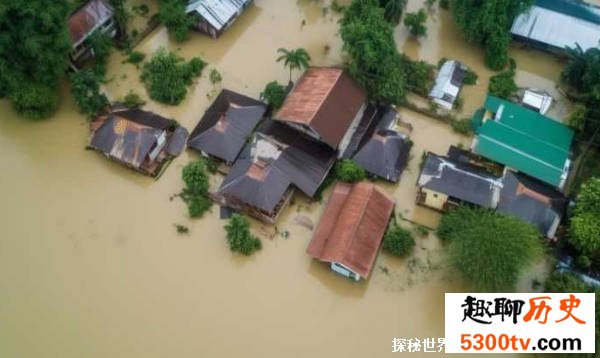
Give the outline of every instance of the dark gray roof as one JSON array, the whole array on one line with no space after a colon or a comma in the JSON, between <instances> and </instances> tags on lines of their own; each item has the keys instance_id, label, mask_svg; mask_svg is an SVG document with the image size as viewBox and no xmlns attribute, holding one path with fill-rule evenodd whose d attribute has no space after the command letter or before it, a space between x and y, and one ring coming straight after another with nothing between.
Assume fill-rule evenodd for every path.
<instances>
[{"instance_id":1,"label":"dark gray roof","mask_svg":"<svg viewBox=\"0 0 600 358\"><path fill-rule=\"evenodd\" d=\"M456 162L448 158L428 153L418 181L419 186L441 193L465 202L489 208L495 208L499 189L499 179L472 166Z\"/></svg>"},{"instance_id":2,"label":"dark gray roof","mask_svg":"<svg viewBox=\"0 0 600 358\"><path fill-rule=\"evenodd\" d=\"M397 182L407 165L410 151L412 144L405 136L391 130L381 130L373 134L369 140L359 150L353 158L356 163L370 173L392 182Z\"/></svg>"},{"instance_id":3,"label":"dark gray roof","mask_svg":"<svg viewBox=\"0 0 600 358\"><path fill-rule=\"evenodd\" d=\"M554 232L556 228L556 220L560 221L564 212L568 200L559 192L540 182L521 174L515 173L511 171L507 171L503 179L503 187L500 194L500 198L497 211L501 213L514 216L537 227L543 235L554 236Z\"/></svg>"},{"instance_id":4,"label":"dark gray roof","mask_svg":"<svg viewBox=\"0 0 600 358\"><path fill-rule=\"evenodd\" d=\"M186 141L188 137L188 130L183 127L177 127L172 135L172 136L165 151L170 155L174 156L178 156L182 152L185 147Z\"/></svg>"},{"instance_id":5,"label":"dark gray roof","mask_svg":"<svg viewBox=\"0 0 600 358\"><path fill-rule=\"evenodd\" d=\"M188 140L188 146L214 156L227 162L233 162L243 148L248 138L266 111L266 105L262 102L228 90L223 90L207 110Z\"/></svg>"},{"instance_id":6,"label":"dark gray roof","mask_svg":"<svg viewBox=\"0 0 600 358\"><path fill-rule=\"evenodd\" d=\"M271 213L275 211L277 205L287 190L292 184L309 196L313 196L327 175L336 159L336 152L327 146L312 139L284 124L269 120L261 125L256 134L252 143L246 145L244 149L235 162L217 193L231 200L236 200ZM257 145L264 141L276 148L277 154L272 157L259 157Z\"/></svg>"}]
</instances>

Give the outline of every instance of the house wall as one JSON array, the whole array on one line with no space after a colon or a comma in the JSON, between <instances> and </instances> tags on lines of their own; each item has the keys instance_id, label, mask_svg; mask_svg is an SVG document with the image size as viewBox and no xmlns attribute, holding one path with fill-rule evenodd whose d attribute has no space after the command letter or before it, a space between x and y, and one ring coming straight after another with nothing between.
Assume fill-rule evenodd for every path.
<instances>
[{"instance_id":1,"label":"house wall","mask_svg":"<svg viewBox=\"0 0 600 358\"><path fill-rule=\"evenodd\" d=\"M356 280L354 281L359 281L361 278L361 276L342 264L337 262L331 262L330 266L332 271L333 271L344 276Z\"/></svg>"},{"instance_id":2,"label":"house wall","mask_svg":"<svg viewBox=\"0 0 600 358\"><path fill-rule=\"evenodd\" d=\"M448 201L448 195L441 193L425 188L420 188L420 194L421 200L419 203L428 207L438 210L443 211L445 207L445 205Z\"/></svg>"},{"instance_id":3,"label":"house wall","mask_svg":"<svg viewBox=\"0 0 600 358\"><path fill-rule=\"evenodd\" d=\"M362 117L368 104L364 103L363 104L357 113L350 126L348 130L347 130L338 147L338 160L342 155L350 143L352 137L356 131Z\"/></svg>"}]
</instances>

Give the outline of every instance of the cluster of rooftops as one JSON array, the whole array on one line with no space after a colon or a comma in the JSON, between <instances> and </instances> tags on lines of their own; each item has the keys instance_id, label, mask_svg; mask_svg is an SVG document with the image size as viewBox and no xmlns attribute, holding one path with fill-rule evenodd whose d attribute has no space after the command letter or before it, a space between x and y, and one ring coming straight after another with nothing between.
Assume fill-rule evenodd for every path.
<instances>
[{"instance_id":1,"label":"cluster of rooftops","mask_svg":"<svg viewBox=\"0 0 600 358\"><path fill-rule=\"evenodd\" d=\"M262 101L225 89L215 99L190 134L174 120L140 109L129 109L116 104L93 120L88 148L99 151L111 159L150 176L159 176L169 163L187 147L224 163L225 176L219 188L209 194L222 207L247 214L267 223L274 223L297 189L308 197L314 197L338 160L350 159L370 174L390 182L398 182L407 165L412 144L407 134L399 130L395 108L370 103L363 89L343 69L328 67L310 67L288 91L285 101L278 111L271 113ZM427 152L417 184L417 204L443 211L464 203L483 207L517 217L536 226L545 237L554 238L568 201L562 193L570 168L570 149L574 134L568 127L541 114L544 103L532 111L532 101L523 101L523 106L488 95L482 108L475 113L471 121L476 134L469 151L452 146L445 156ZM333 270L355 279L368 277L394 210L395 199L370 181L354 184L338 183L334 188L307 251L313 257L330 263ZM252 0L190 0L187 12L198 19L197 28L216 38ZM115 31L111 8L102 0L91 0L74 14L70 22L74 49L72 60L77 61L87 52L83 44L87 34L96 29ZM460 62L450 60L443 64L430 96L440 107L450 109L457 96L467 69ZM513 28L536 13L538 7L555 12L557 7L538 0L534 8L517 19ZM581 21L595 21L595 10L589 10ZM580 14L569 4L567 13L573 16Z\"/></svg>"}]
</instances>

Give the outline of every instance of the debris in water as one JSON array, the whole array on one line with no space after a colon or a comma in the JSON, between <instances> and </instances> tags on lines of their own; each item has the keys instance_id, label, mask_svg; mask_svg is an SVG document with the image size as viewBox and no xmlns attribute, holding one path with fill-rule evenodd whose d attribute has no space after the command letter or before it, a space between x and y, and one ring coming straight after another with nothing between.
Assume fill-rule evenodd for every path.
<instances>
[{"instance_id":1,"label":"debris in water","mask_svg":"<svg viewBox=\"0 0 600 358\"><path fill-rule=\"evenodd\" d=\"M294 222L299 225L304 227L312 231L314 228L314 224L312 220L308 217L304 215L299 214L294 218Z\"/></svg>"}]
</instances>

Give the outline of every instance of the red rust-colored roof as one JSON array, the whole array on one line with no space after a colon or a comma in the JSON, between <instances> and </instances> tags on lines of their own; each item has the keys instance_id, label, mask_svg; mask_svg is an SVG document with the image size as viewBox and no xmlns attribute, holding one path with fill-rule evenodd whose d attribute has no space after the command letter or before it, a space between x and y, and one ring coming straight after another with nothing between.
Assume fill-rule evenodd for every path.
<instances>
[{"instance_id":1,"label":"red rust-colored roof","mask_svg":"<svg viewBox=\"0 0 600 358\"><path fill-rule=\"evenodd\" d=\"M362 182L356 184L338 183L334 189L319 223L312 240L307 249L307 253L313 257L323 261L340 263L354 271L364 278L368 277L374 264L380 246L395 204L394 199L373 183Z\"/></svg>"},{"instance_id":2,"label":"red rust-colored roof","mask_svg":"<svg viewBox=\"0 0 600 358\"><path fill-rule=\"evenodd\" d=\"M113 16L113 8L102 0L91 0L72 14L68 21L68 25L70 30L71 40L74 46L76 46L84 40L94 29L96 27L103 23L109 18Z\"/></svg>"},{"instance_id":3,"label":"red rust-colored roof","mask_svg":"<svg viewBox=\"0 0 600 358\"><path fill-rule=\"evenodd\" d=\"M275 116L277 120L307 125L320 135L325 143L334 148L338 146L366 99L366 94L350 76L342 70L337 68L327 68L311 67L301 77L292 91L287 97L282 106Z\"/></svg>"}]
</instances>

